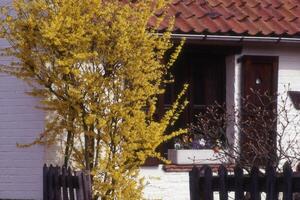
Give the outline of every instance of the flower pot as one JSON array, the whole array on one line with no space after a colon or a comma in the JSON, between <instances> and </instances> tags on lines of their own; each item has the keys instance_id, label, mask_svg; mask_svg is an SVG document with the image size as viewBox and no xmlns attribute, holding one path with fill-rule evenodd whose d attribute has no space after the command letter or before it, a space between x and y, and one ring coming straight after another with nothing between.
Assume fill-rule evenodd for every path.
<instances>
[{"instance_id":1,"label":"flower pot","mask_svg":"<svg viewBox=\"0 0 300 200\"><path fill-rule=\"evenodd\" d=\"M218 159L218 153L211 149L185 149L179 150L173 149L169 149L168 152L168 158L172 163L173 164L220 164L222 163L220 159Z\"/></svg>"}]
</instances>

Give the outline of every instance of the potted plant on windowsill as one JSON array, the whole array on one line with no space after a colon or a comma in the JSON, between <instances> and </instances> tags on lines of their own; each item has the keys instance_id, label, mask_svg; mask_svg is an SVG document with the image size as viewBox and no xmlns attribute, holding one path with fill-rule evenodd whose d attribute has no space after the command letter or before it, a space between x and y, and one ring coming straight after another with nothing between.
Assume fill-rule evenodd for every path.
<instances>
[{"instance_id":1,"label":"potted plant on windowsill","mask_svg":"<svg viewBox=\"0 0 300 200\"><path fill-rule=\"evenodd\" d=\"M221 164L222 162L219 156L220 150L220 145L222 145L221 138L217 139L214 141L210 141L202 136L204 135L193 134L185 135L181 138L176 138L174 144L174 149L168 149L168 159L174 164Z\"/></svg>"},{"instance_id":2,"label":"potted plant on windowsill","mask_svg":"<svg viewBox=\"0 0 300 200\"><path fill-rule=\"evenodd\" d=\"M189 130L190 134L185 135L180 138L176 138L174 142L174 149L168 149L168 159L174 164L220 164L225 162L224 156L220 156L222 153L220 149L222 149L226 143L226 135L224 130L226 130L223 125L218 126L214 125L211 129L205 129L199 127L199 123L195 123L190 125Z\"/></svg>"},{"instance_id":3,"label":"potted plant on windowsill","mask_svg":"<svg viewBox=\"0 0 300 200\"><path fill-rule=\"evenodd\" d=\"M224 149L228 149L229 147L226 132L228 121L224 114L226 111L224 106L217 104L217 106L208 106L201 112L195 116L195 121L188 126L189 134L184 135L180 138L176 138L174 142L174 149L168 149L168 159L174 164L219 164L224 163L228 161L227 157L224 153Z\"/></svg>"}]
</instances>

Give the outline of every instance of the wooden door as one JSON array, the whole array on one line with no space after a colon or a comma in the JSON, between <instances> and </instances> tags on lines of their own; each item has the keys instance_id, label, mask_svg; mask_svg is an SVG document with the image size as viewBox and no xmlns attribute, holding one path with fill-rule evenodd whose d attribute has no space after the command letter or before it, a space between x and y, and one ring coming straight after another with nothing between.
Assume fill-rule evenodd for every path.
<instances>
[{"instance_id":1,"label":"wooden door","mask_svg":"<svg viewBox=\"0 0 300 200\"><path fill-rule=\"evenodd\" d=\"M277 100L276 95L277 91L278 69L278 57L248 56L244 56L242 60L242 82L241 119L240 123L241 131L241 159L248 164L264 165L273 160L275 160L276 152L276 116Z\"/></svg>"}]
</instances>

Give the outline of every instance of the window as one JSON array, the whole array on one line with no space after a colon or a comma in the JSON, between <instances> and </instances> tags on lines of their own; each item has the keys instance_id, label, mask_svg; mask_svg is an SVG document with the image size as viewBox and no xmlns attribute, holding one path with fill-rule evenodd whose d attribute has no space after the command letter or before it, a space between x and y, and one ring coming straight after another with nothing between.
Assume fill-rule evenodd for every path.
<instances>
[{"instance_id":1,"label":"window","mask_svg":"<svg viewBox=\"0 0 300 200\"><path fill-rule=\"evenodd\" d=\"M161 105L162 113L166 111L174 101L186 82L189 86L186 96L189 102L187 107L175 125L176 128L185 128L189 123L193 122L197 114L204 111L206 106L214 104L216 102L220 104L225 104L226 75L225 55L215 53L196 52L198 51L193 52L191 48L182 53L175 64L173 68L172 74L174 78L174 83L166 85L166 91L163 97L163 107ZM164 154L167 155L167 149L173 148L173 143L172 141L164 146Z\"/></svg>"}]
</instances>

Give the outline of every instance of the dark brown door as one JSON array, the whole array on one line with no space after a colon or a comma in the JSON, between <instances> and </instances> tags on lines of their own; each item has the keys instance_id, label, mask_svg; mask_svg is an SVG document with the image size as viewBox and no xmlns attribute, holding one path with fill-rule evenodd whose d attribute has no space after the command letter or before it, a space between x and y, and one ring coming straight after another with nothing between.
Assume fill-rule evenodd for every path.
<instances>
[{"instance_id":1,"label":"dark brown door","mask_svg":"<svg viewBox=\"0 0 300 200\"><path fill-rule=\"evenodd\" d=\"M248 164L264 165L275 160L276 152L276 116L277 100L276 95L277 91L278 69L278 57L250 56L244 56L242 60L242 95L241 106L242 110L241 117L241 143L242 161Z\"/></svg>"}]
</instances>

